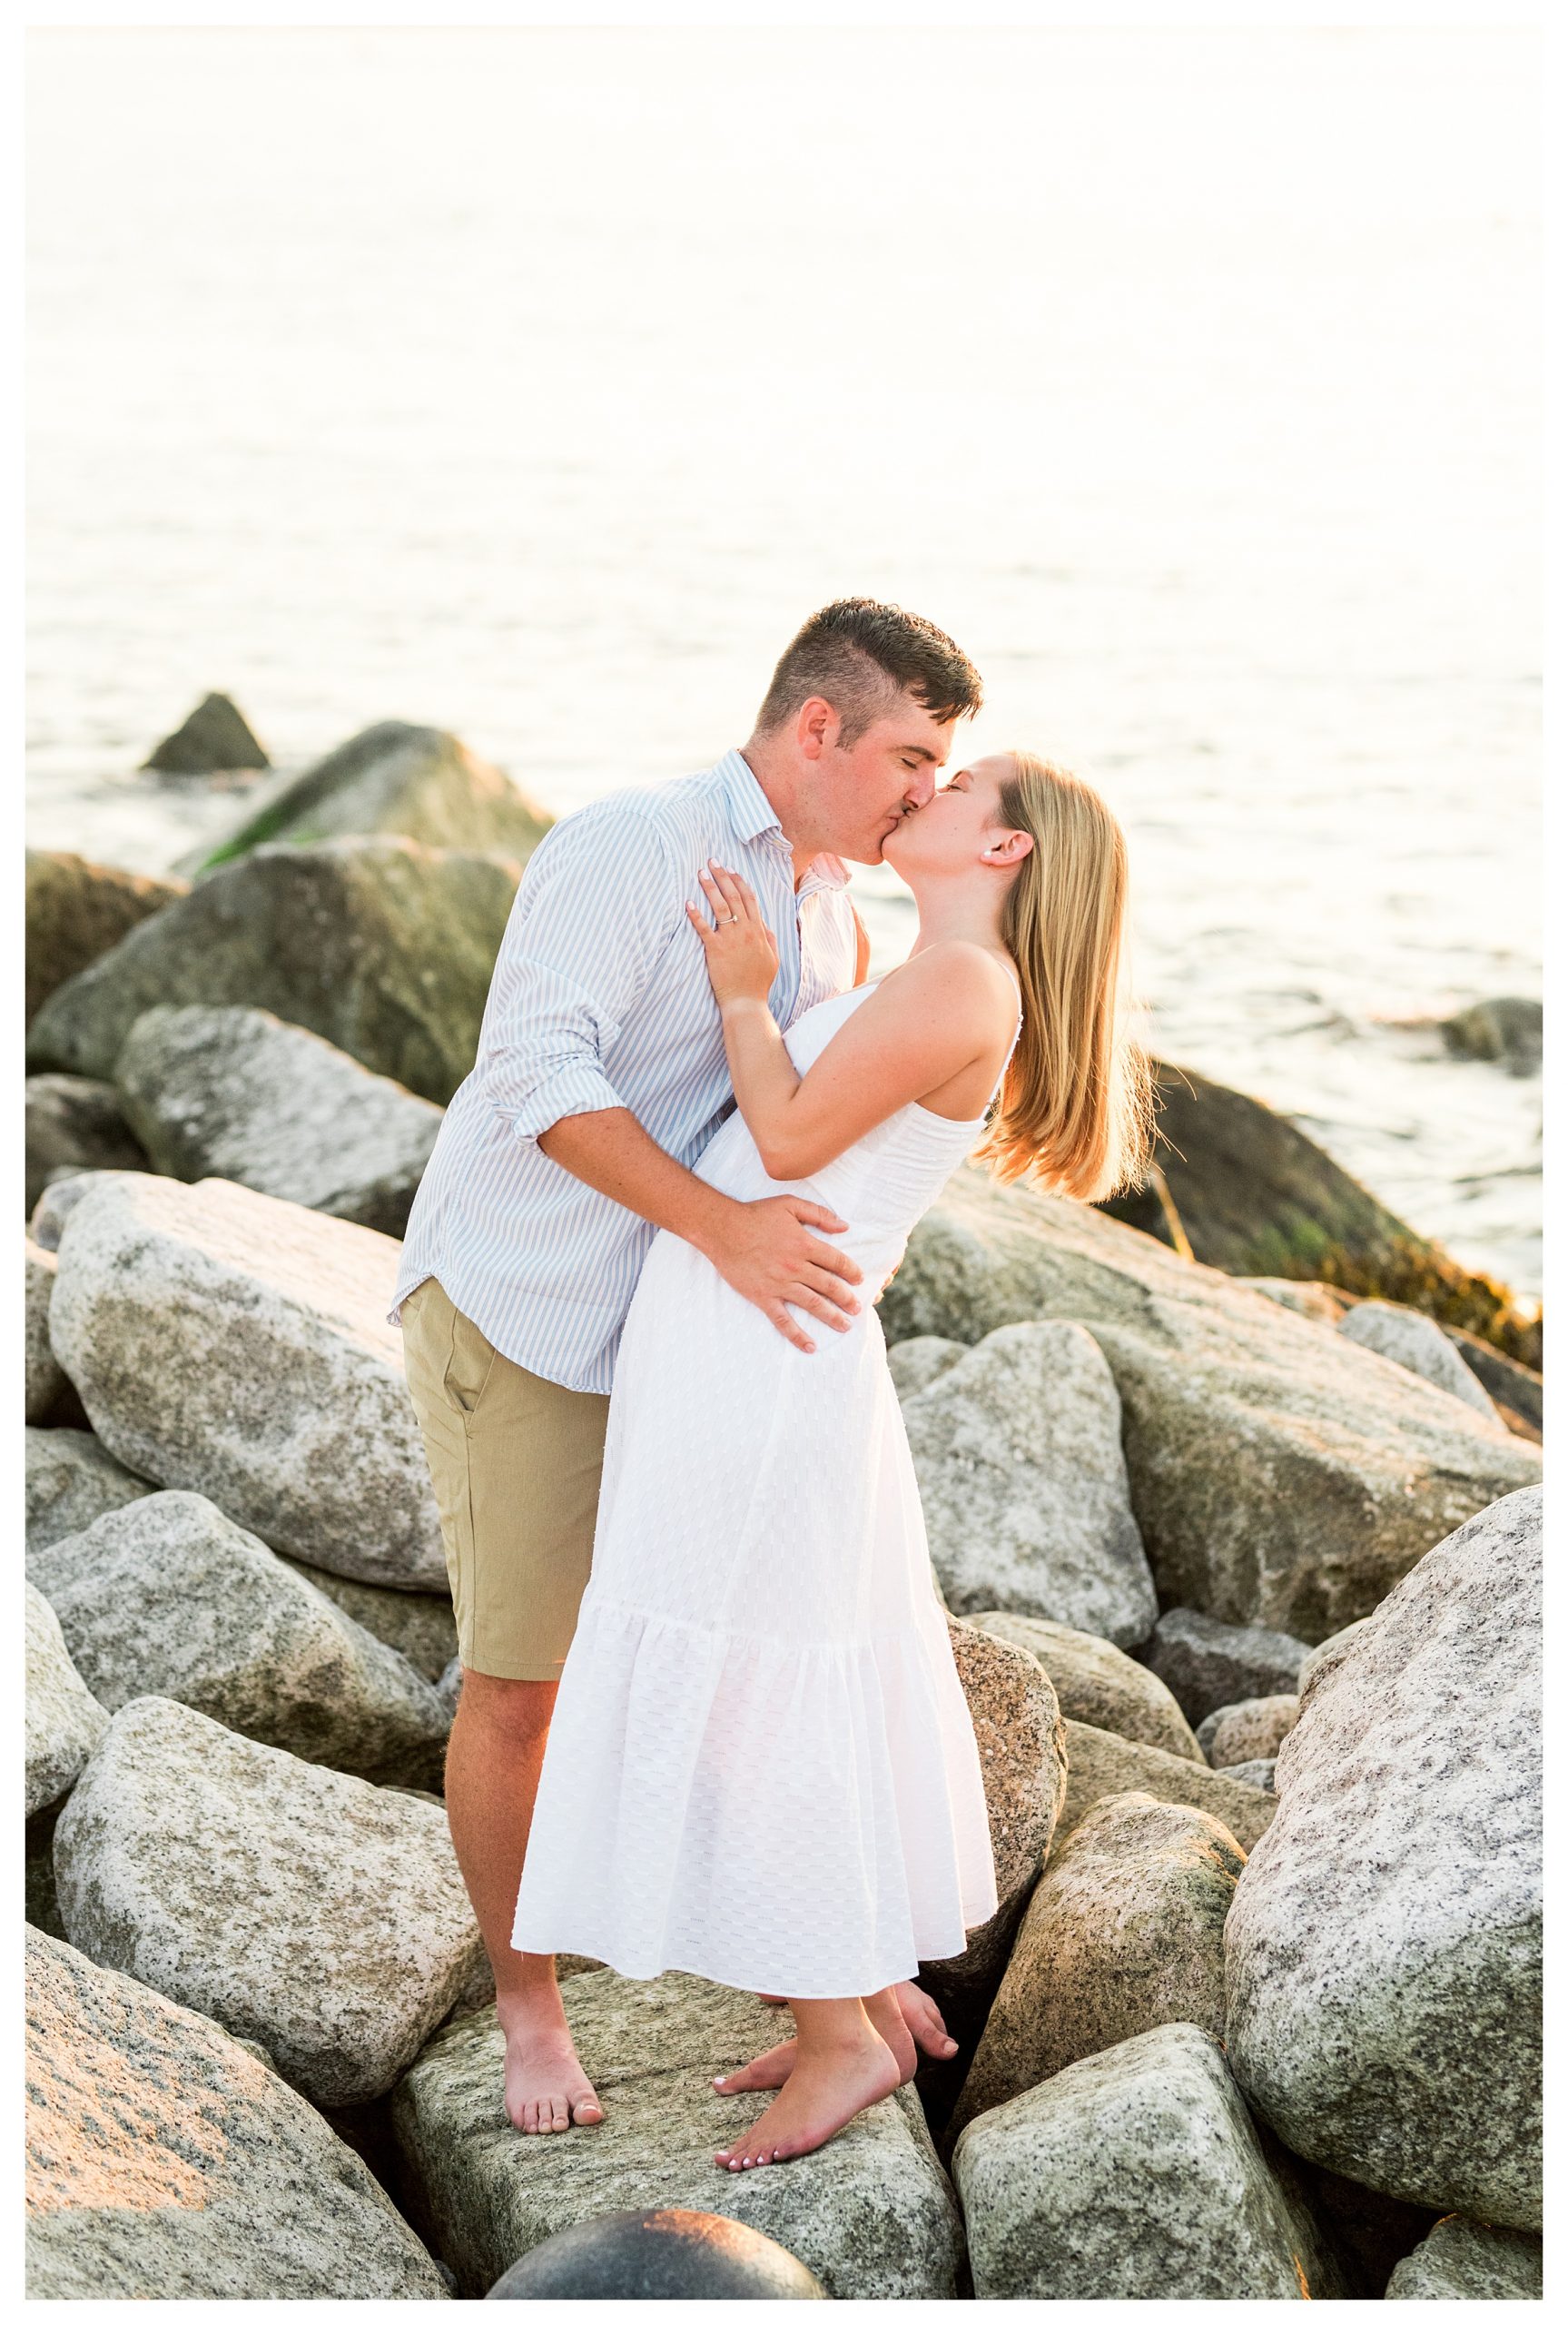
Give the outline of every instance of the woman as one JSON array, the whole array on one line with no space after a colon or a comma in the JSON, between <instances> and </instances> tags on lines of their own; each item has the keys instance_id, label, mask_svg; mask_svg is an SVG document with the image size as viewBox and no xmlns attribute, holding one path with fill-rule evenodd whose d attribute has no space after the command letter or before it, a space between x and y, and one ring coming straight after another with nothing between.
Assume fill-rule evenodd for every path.
<instances>
[{"instance_id":1,"label":"woman","mask_svg":"<svg viewBox=\"0 0 1568 2325\"><path fill-rule=\"evenodd\" d=\"M612 1400L591 1578L560 1686L512 1934L520 1951L586 1953L636 1978L676 1969L789 1998L797 2036L715 2087L779 2092L754 2125L715 2160L735 2171L812 2150L914 2073L914 2051L892 1990L924 1961L954 1955L998 1905L979 1755L937 1598L911 1459L874 1313L803 1357L685 1241L665 1232L652 1245L624 1331ZM798 1185L851 1222L845 1242L872 1287L886 1283L918 1219L977 1142L996 1172L1094 1200L1139 1174L1149 1149L1149 1070L1118 1018L1128 866L1120 827L1090 786L1019 753L964 768L883 844L920 909L910 957L883 979L815 1005L783 1036L766 1007L775 949L746 884L715 865L702 882L712 916L688 906L720 1007L737 1107L702 1156L698 1175L742 1200Z\"/></svg>"}]
</instances>

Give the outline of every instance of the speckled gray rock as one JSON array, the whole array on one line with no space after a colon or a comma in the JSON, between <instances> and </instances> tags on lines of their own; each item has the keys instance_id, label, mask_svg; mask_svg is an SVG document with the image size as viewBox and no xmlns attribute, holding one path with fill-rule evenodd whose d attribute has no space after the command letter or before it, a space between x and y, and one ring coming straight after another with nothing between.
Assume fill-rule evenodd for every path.
<instances>
[{"instance_id":1,"label":"speckled gray rock","mask_svg":"<svg viewBox=\"0 0 1568 2325\"><path fill-rule=\"evenodd\" d=\"M147 1697L120 1710L59 1819L54 1849L60 1909L73 1945L268 2049L282 2073L317 2104L345 2107L388 2091L471 1976L479 1941L440 1807L242 1738L182 1706Z\"/></svg>"},{"instance_id":2,"label":"speckled gray rock","mask_svg":"<svg viewBox=\"0 0 1568 2325\"><path fill-rule=\"evenodd\" d=\"M1434 1319L1406 1305L1369 1298L1352 1306L1338 1323L1337 1330L1353 1341L1412 1371L1484 1414L1500 1431L1506 1430L1489 1395Z\"/></svg>"},{"instance_id":3,"label":"speckled gray rock","mask_svg":"<svg viewBox=\"0 0 1568 2325\"><path fill-rule=\"evenodd\" d=\"M1267 2159L1216 2041L1193 2025L1159 2025L1072 2066L969 2124L954 2151L953 2172L965 2214L977 2299L1295 2300L1337 2295Z\"/></svg>"},{"instance_id":4,"label":"speckled gray rock","mask_svg":"<svg viewBox=\"0 0 1568 2325\"><path fill-rule=\"evenodd\" d=\"M74 1429L28 1429L25 1432L25 1511L26 1543L29 1552L83 1529L109 1510L119 1509L155 1489L121 1467L88 1430Z\"/></svg>"},{"instance_id":5,"label":"speckled gray rock","mask_svg":"<svg viewBox=\"0 0 1568 2325\"><path fill-rule=\"evenodd\" d=\"M1297 2153L1406 2201L1461 2211L1501 2227L1541 2225L1541 1494L1538 1489L1511 1495L1441 1542L1401 1584L1327 1677L1319 1677L1277 1758L1278 1814L1244 1873L1227 1930L1229 2059L1250 2102Z\"/></svg>"},{"instance_id":6,"label":"speckled gray rock","mask_svg":"<svg viewBox=\"0 0 1568 2325\"><path fill-rule=\"evenodd\" d=\"M130 1028L145 1010L162 1004L257 1006L319 1034L378 1073L389 1074L417 1093L444 1105L472 1064L493 965L520 876L520 865L502 856L419 846L406 839L340 838L311 846L269 846L220 868L51 994L27 1035L28 1066L110 1079Z\"/></svg>"},{"instance_id":7,"label":"speckled gray rock","mask_svg":"<svg viewBox=\"0 0 1568 2325\"><path fill-rule=\"evenodd\" d=\"M449 1720L433 1687L409 1664L199 1494L160 1491L101 1518L86 1530L30 1556L28 1574L55 1610L74 1662L100 1702L113 1712L143 1695L169 1697L259 1741L378 1781L415 1784L439 1778Z\"/></svg>"},{"instance_id":8,"label":"speckled gray rock","mask_svg":"<svg viewBox=\"0 0 1568 2325\"><path fill-rule=\"evenodd\" d=\"M1265 1757L1228 1765L1224 1773L1234 1780L1253 1785L1271 1795L1275 1789L1276 1757Z\"/></svg>"},{"instance_id":9,"label":"speckled gray rock","mask_svg":"<svg viewBox=\"0 0 1568 2325\"><path fill-rule=\"evenodd\" d=\"M1230 1625L1188 1607L1177 1607L1159 1616L1152 1638L1139 1658L1163 1681L1195 1727L1219 1707L1255 1697L1297 1692L1297 1676L1310 1650L1302 1639L1261 1627Z\"/></svg>"},{"instance_id":10,"label":"speckled gray rock","mask_svg":"<svg viewBox=\"0 0 1568 2325\"><path fill-rule=\"evenodd\" d=\"M1071 1719L1066 1722L1068 1778L1066 1794L1056 1826L1056 1845L1059 1848L1095 1803L1111 1795L1140 1790L1159 1800L1186 1804L1214 1816L1249 1851L1273 1817L1275 1799L1199 1760L1179 1756Z\"/></svg>"},{"instance_id":11,"label":"speckled gray rock","mask_svg":"<svg viewBox=\"0 0 1568 2325\"><path fill-rule=\"evenodd\" d=\"M522 2254L577 2221L626 2209L688 2206L744 2221L794 2253L838 2300L922 2300L952 2298L963 2244L957 2208L910 2091L864 2112L828 2146L781 2167L734 2175L715 2166L715 2152L756 2118L757 2098L721 2098L709 2079L779 2040L779 2017L753 1996L677 1974L636 1983L606 1971L572 1977L561 1992L579 2055L606 2107L603 2125L551 2138L518 2138L502 2111L502 2039L490 2013L475 2013L438 2036L399 2083L391 2108L398 2141L439 2252L456 2272L460 2295L478 2296Z\"/></svg>"},{"instance_id":12,"label":"speckled gray rock","mask_svg":"<svg viewBox=\"0 0 1568 2325\"><path fill-rule=\"evenodd\" d=\"M1163 1604L1200 1608L1228 1622L1271 1625L1312 1643L1371 1610L1435 1539L1500 1495L1540 1479L1541 1449L1497 1432L1481 1414L1408 1371L1086 1205L997 1183L973 1167L961 1171L915 1229L906 1255L879 1310L889 1342L930 1334L976 1343L999 1327L1036 1317L1076 1321L1094 1334L1117 1380L1132 1507ZM1218 1702L1267 1689L1231 1687Z\"/></svg>"},{"instance_id":13,"label":"speckled gray rock","mask_svg":"<svg viewBox=\"0 0 1568 2325\"><path fill-rule=\"evenodd\" d=\"M109 1726L109 1714L94 1696L73 1662L57 1618L45 1598L30 1582L25 1584L25 1816L31 1817L60 1798L74 1784L94 1750L102 1743Z\"/></svg>"},{"instance_id":14,"label":"speckled gray rock","mask_svg":"<svg viewBox=\"0 0 1568 2325\"><path fill-rule=\"evenodd\" d=\"M114 1074L125 1113L156 1170L187 1182L215 1176L399 1237L443 1117L441 1109L363 1066L318 1035L257 1008L163 1006L138 1017L120 1054Z\"/></svg>"},{"instance_id":15,"label":"speckled gray rock","mask_svg":"<svg viewBox=\"0 0 1568 2325\"><path fill-rule=\"evenodd\" d=\"M1336 1324L1349 1303L1346 1295L1325 1282L1273 1277L1238 1276L1234 1280L1303 1316L1332 1326Z\"/></svg>"},{"instance_id":16,"label":"speckled gray rock","mask_svg":"<svg viewBox=\"0 0 1568 2325\"><path fill-rule=\"evenodd\" d=\"M1540 2300L1544 2296L1541 2238L1486 2225L1455 2214L1440 2221L1417 2249L1396 2265L1388 2281L1386 2300Z\"/></svg>"},{"instance_id":17,"label":"speckled gray rock","mask_svg":"<svg viewBox=\"0 0 1568 2325\"><path fill-rule=\"evenodd\" d=\"M1198 1730L1198 1740L1212 1767L1228 1768L1244 1762L1274 1758L1283 1739L1297 1724L1300 1701L1295 1692L1249 1699L1218 1708L1204 1720Z\"/></svg>"},{"instance_id":18,"label":"speckled gray rock","mask_svg":"<svg viewBox=\"0 0 1568 2325\"><path fill-rule=\"evenodd\" d=\"M931 1336L923 1336L894 1343L887 1351L890 1372L900 1400L907 1399L928 1388L970 1351L964 1342Z\"/></svg>"},{"instance_id":19,"label":"speckled gray rock","mask_svg":"<svg viewBox=\"0 0 1568 2325\"><path fill-rule=\"evenodd\" d=\"M1154 1587L1129 1503L1116 1384L1092 1335L1074 1324L1043 1322L1012 1325L991 1335L902 1405L934 1563L953 1612L999 1608L1041 1616L1129 1646L1149 1636L1158 1613Z\"/></svg>"},{"instance_id":20,"label":"speckled gray rock","mask_svg":"<svg viewBox=\"0 0 1568 2325\"><path fill-rule=\"evenodd\" d=\"M62 1406L70 1386L54 1354L49 1336L49 1314L56 1277L56 1255L41 1249L28 1237L25 1241L25 1421L30 1425L47 1422Z\"/></svg>"},{"instance_id":21,"label":"speckled gray rock","mask_svg":"<svg viewBox=\"0 0 1568 2325\"><path fill-rule=\"evenodd\" d=\"M1033 1655L1051 1681L1064 1716L1188 1758L1203 1757L1197 1739L1171 1693L1157 1676L1102 1637L1040 1618L989 1609L964 1618L971 1627L1021 1647Z\"/></svg>"},{"instance_id":22,"label":"speckled gray rock","mask_svg":"<svg viewBox=\"0 0 1568 2325\"><path fill-rule=\"evenodd\" d=\"M347 1578L301 1561L284 1559L283 1563L338 1605L352 1620L407 1659L447 1700L440 1685L457 1652L456 1623L449 1596L444 1592L394 1590ZM449 1721L455 1707L455 1694L447 1707Z\"/></svg>"},{"instance_id":23,"label":"speckled gray rock","mask_svg":"<svg viewBox=\"0 0 1568 2325\"><path fill-rule=\"evenodd\" d=\"M1225 2017L1223 1928L1245 1856L1226 1826L1199 1810L1131 1792L1100 1800L1049 1862L1030 1903L952 2123L950 2136L978 2116L1084 2059L1158 2025L1187 2022L1221 2040Z\"/></svg>"},{"instance_id":24,"label":"speckled gray rock","mask_svg":"<svg viewBox=\"0 0 1568 2325\"><path fill-rule=\"evenodd\" d=\"M26 1941L27 2298L78 2300L446 2299L447 2287L433 2261L367 2169L306 2102L216 2024L32 1930Z\"/></svg>"},{"instance_id":25,"label":"speckled gray rock","mask_svg":"<svg viewBox=\"0 0 1568 2325\"><path fill-rule=\"evenodd\" d=\"M39 1196L29 1222L28 1232L35 1244L44 1251L57 1252L66 1222L74 1208L98 1183L125 1176L123 1172L95 1170L80 1172L51 1182Z\"/></svg>"},{"instance_id":26,"label":"speckled gray rock","mask_svg":"<svg viewBox=\"0 0 1568 2325\"><path fill-rule=\"evenodd\" d=\"M24 1206L30 1214L47 1186L54 1181L96 1168L144 1169L148 1159L122 1117L117 1091L109 1083L70 1075L44 1074L26 1077L25 1104L25 1151Z\"/></svg>"},{"instance_id":27,"label":"speckled gray rock","mask_svg":"<svg viewBox=\"0 0 1568 2325\"><path fill-rule=\"evenodd\" d=\"M1296 1680L1298 1702L1304 1704L1310 1689L1331 1672L1376 1617L1368 1616L1346 1627L1313 1648L1302 1663Z\"/></svg>"},{"instance_id":28,"label":"speckled gray rock","mask_svg":"<svg viewBox=\"0 0 1568 2325\"><path fill-rule=\"evenodd\" d=\"M975 1735L986 1793L999 1905L993 1917L971 1932L963 1954L922 1965L922 1978L944 2008L956 2004L962 2013L988 2000L1001 1974L1020 1918L1050 1846L1066 1790L1065 1730L1051 1682L1028 1653L949 1617L948 1630Z\"/></svg>"},{"instance_id":29,"label":"speckled gray rock","mask_svg":"<svg viewBox=\"0 0 1568 2325\"><path fill-rule=\"evenodd\" d=\"M80 1392L96 1434L126 1466L164 1486L200 1491L277 1550L367 1581L444 1591L447 1573L435 1501L403 1370L401 1334L387 1321L400 1248L388 1237L218 1180L192 1186L143 1174L100 1181L72 1212L63 1242L51 1325L54 1350Z\"/></svg>"}]
</instances>

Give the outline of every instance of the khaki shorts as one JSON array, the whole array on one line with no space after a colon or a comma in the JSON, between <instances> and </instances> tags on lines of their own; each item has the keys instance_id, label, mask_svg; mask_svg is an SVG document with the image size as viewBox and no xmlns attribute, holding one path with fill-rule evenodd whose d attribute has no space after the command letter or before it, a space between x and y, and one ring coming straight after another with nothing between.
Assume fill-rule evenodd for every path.
<instances>
[{"instance_id":1,"label":"khaki shorts","mask_svg":"<svg viewBox=\"0 0 1568 2325\"><path fill-rule=\"evenodd\" d=\"M441 1522L462 1666L498 1678L556 1680L569 1647L590 1569L609 1396L567 1389L532 1374L498 1352L431 1277L407 1297L401 1307L407 1379L421 1430Z\"/></svg>"}]
</instances>

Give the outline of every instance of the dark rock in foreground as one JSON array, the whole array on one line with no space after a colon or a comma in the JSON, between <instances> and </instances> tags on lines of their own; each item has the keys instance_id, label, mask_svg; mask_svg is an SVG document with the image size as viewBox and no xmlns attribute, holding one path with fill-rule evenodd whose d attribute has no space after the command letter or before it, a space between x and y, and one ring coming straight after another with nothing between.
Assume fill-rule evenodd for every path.
<instances>
[{"instance_id":1,"label":"dark rock in foreground","mask_svg":"<svg viewBox=\"0 0 1568 2325\"><path fill-rule=\"evenodd\" d=\"M515 2263L486 2296L490 2299L567 2300L818 2300L829 2298L820 2281L793 2254L745 2223L707 2212L673 2208L603 2215L559 2231Z\"/></svg>"},{"instance_id":2,"label":"dark rock in foreground","mask_svg":"<svg viewBox=\"0 0 1568 2325\"><path fill-rule=\"evenodd\" d=\"M438 2300L449 2297L439 2270L368 2171L305 2101L210 2020L173 2004L132 1979L97 1967L69 1946L31 1929L27 1934L27 2295L30 2300Z\"/></svg>"},{"instance_id":3,"label":"dark rock in foreground","mask_svg":"<svg viewBox=\"0 0 1568 2325\"><path fill-rule=\"evenodd\" d=\"M313 1031L368 1067L443 1105L471 1066L493 965L520 875L519 865L494 856L426 848L406 840L369 838L261 849L213 875L53 993L30 1028L28 1065L113 1080L122 1047L137 1016L159 1004L256 1006Z\"/></svg>"}]
</instances>

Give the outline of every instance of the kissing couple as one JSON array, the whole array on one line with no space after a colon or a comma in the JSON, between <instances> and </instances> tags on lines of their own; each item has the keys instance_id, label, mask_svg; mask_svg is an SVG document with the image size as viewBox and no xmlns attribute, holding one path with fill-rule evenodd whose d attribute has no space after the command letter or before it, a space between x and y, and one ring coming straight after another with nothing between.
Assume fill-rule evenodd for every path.
<instances>
[{"instance_id":1,"label":"kissing couple","mask_svg":"<svg viewBox=\"0 0 1568 2325\"><path fill-rule=\"evenodd\" d=\"M1149 1148L1149 1070L1119 1007L1128 874L1123 832L1090 785L1021 751L977 759L938 787L956 728L982 698L975 667L932 622L860 598L813 615L782 656L748 741L703 773L606 797L556 824L529 857L496 965L475 1066L449 1105L411 1212L395 1297L450 1572L463 1677L445 1779L452 1840L496 1976L508 2117L526 2134L599 2123L604 2112L576 2056L555 1976L557 1952L580 1953L638 1980L676 1969L789 2002L795 2033L715 2087L776 2095L715 2162L734 2172L807 2152L955 2044L916 1980L920 1963L953 1956L998 1905L980 1757L932 1578L916 1482L874 1305L920 1217L973 1150L998 1173L1092 1202L1139 1174ZM874 981L843 859L892 866L919 908L909 957Z\"/></svg>"}]
</instances>

